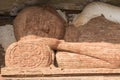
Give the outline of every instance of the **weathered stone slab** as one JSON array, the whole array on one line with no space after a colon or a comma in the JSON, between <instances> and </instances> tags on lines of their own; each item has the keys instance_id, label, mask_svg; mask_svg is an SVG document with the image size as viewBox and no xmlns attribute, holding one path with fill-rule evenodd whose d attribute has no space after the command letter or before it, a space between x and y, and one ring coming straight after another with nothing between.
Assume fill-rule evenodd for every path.
<instances>
[{"instance_id":1,"label":"weathered stone slab","mask_svg":"<svg viewBox=\"0 0 120 80\"><path fill-rule=\"evenodd\" d=\"M120 75L120 69L114 69L100 68L92 68L84 69L86 68L82 69L69 69L55 68L41 68L37 69L39 68L28 70L21 70L17 68L13 68L7 67L6 68L2 68L1 73L2 76L8 76L6 77L13 76L26 76L31 77L29 76L33 77L31 76L37 76L35 77L40 76L49 76L53 77L57 76L55 77L62 76L82 76L87 75L85 76L92 75L90 76L101 75Z\"/></svg>"}]
</instances>

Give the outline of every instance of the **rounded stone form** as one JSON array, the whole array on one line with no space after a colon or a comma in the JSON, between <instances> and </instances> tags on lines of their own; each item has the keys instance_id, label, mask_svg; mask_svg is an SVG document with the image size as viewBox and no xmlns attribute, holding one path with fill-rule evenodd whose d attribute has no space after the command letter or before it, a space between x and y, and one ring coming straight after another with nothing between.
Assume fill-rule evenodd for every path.
<instances>
[{"instance_id":1,"label":"rounded stone form","mask_svg":"<svg viewBox=\"0 0 120 80\"><path fill-rule=\"evenodd\" d=\"M37 7L39 6L33 6L35 7L30 7L26 8L20 12L16 18L15 18L14 22L14 26L15 36L18 41L21 37L23 37L29 35L34 35L42 37L48 37L52 38L63 39L63 38L65 34L65 27L66 21L58 14L56 10L51 7L47 6Z\"/></svg>"},{"instance_id":2,"label":"rounded stone form","mask_svg":"<svg viewBox=\"0 0 120 80\"><path fill-rule=\"evenodd\" d=\"M14 43L11 45L9 47L6 52L5 59L5 63L6 67L13 67L27 69L25 68L30 69L42 67L49 67L52 63L52 55L53 51L46 45L42 43L39 42L39 44L37 41L33 40L34 41L30 41L26 40L28 41L22 41Z\"/></svg>"},{"instance_id":3,"label":"rounded stone form","mask_svg":"<svg viewBox=\"0 0 120 80\"><path fill-rule=\"evenodd\" d=\"M113 68L114 66L108 62L107 62L103 60L88 56L75 53L67 52L57 52L56 56L57 62L59 68L69 69L73 69L88 68Z\"/></svg>"}]
</instances>

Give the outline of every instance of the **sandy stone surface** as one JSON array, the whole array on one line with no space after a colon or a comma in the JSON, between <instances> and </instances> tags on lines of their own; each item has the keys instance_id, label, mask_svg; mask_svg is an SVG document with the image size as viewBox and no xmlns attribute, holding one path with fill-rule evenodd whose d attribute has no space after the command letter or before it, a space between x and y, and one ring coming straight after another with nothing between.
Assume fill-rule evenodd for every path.
<instances>
[{"instance_id":1,"label":"sandy stone surface","mask_svg":"<svg viewBox=\"0 0 120 80\"><path fill-rule=\"evenodd\" d=\"M118 24L111 22L107 20L103 17L102 16L100 17L94 18L89 21L88 23L84 25L79 27L80 28L76 28L72 26L67 27L65 36L65 40L71 42L107 42L111 43L120 44L120 24Z\"/></svg>"},{"instance_id":2,"label":"sandy stone surface","mask_svg":"<svg viewBox=\"0 0 120 80\"><path fill-rule=\"evenodd\" d=\"M7 80L5 79L4 79L0 74L0 80Z\"/></svg>"},{"instance_id":3,"label":"sandy stone surface","mask_svg":"<svg viewBox=\"0 0 120 80\"><path fill-rule=\"evenodd\" d=\"M4 65L4 58L5 52L2 46L0 44L0 67L3 67Z\"/></svg>"},{"instance_id":4,"label":"sandy stone surface","mask_svg":"<svg viewBox=\"0 0 120 80\"><path fill-rule=\"evenodd\" d=\"M34 41L39 43L43 43L51 48L51 49L56 50L58 45L61 41L58 39L54 38L50 38L40 37L33 35L27 35L29 36L22 37L20 41L20 42L23 41Z\"/></svg>"},{"instance_id":5,"label":"sandy stone surface","mask_svg":"<svg viewBox=\"0 0 120 80\"><path fill-rule=\"evenodd\" d=\"M93 68L95 67L99 64L97 63L99 62L100 63L100 60L102 60L101 63L103 63L104 60L106 63L107 64L101 64L102 65L101 67L102 69L102 66L106 66L109 68L119 68L120 66L119 67L120 63L120 45L118 44L102 43L75 43L63 42L59 44L57 49L63 51L72 52L77 54L84 55L85 57L83 57L87 59L86 56L87 56L88 56L89 60L90 62L91 60L91 64L94 60L94 59L99 59L98 61L97 60L95 60L96 63L93 65L97 65L95 66L93 66ZM67 56L67 57L62 57L64 58L68 58L68 60L71 59L66 55L64 56ZM81 59L81 57L80 57L77 59ZM89 58L90 56L91 58L91 59ZM107 66L108 64L110 66ZM75 58L74 55L73 57ZM58 56L57 58L59 58Z\"/></svg>"},{"instance_id":6,"label":"sandy stone surface","mask_svg":"<svg viewBox=\"0 0 120 80\"><path fill-rule=\"evenodd\" d=\"M58 67L65 69L77 69L92 68L107 68L111 67L111 64L103 60L99 59L84 55L74 53L68 52L57 52L56 57L58 63Z\"/></svg>"},{"instance_id":7,"label":"sandy stone surface","mask_svg":"<svg viewBox=\"0 0 120 80\"><path fill-rule=\"evenodd\" d=\"M56 10L48 6L45 6L41 7L32 7L26 8L20 12L16 18L15 17L14 23L15 35L18 41L21 37L23 37L29 35L35 35L43 37L49 37L61 39L64 37L65 31L65 26L66 22L65 21L56 11Z\"/></svg>"},{"instance_id":8,"label":"sandy stone surface","mask_svg":"<svg viewBox=\"0 0 120 80\"><path fill-rule=\"evenodd\" d=\"M24 69L32 69L42 67L49 67L52 63L52 56L53 52L48 46L41 42L38 42L34 40L25 40L27 41L23 40L25 41L21 41L11 44L13 45L10 45L6 52L5 59L5 63L6 67L16 67Z\"/></svg>"}]
</instances>

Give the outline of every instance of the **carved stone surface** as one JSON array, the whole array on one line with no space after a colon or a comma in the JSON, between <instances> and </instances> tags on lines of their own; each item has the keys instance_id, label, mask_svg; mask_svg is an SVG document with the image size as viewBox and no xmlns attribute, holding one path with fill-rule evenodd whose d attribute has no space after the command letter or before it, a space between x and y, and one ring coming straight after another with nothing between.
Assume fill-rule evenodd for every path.
<instances>
[{"instance_id":1,"label":"carved stone surface","mask_svg":"<svg viewBox=\"0 0 120 80\"><path fill-rule=\"evenodd\" d=\"M107 68L111 67L111 64L103 60L95 58L88 56L75 53L65 52L59 52L56 54L56 58L58 63L58 67L68 69L78 69L83 68L81 69L88 68Z\"/></svg>"},{"instance_id":2,"label":"carved stone surface","mask_svg":"<svg viewBox=\"0 0 120 80\"><path fill-rule=\"evenodd\" d=\"M85 64L84 67L93 67L93 68L100 67L102 68L106 67L106 68L119 68L120 67L119 65L120 65L120 45L119 44L117 45L117 44L110 44L110 43L67 43L67 42L63 42L63 43L61 43L58 45L58 50L61 50L61 51L73 52L73 53L80 54L80 55L72 55L72 57L70 56L70 53L65 54L64 52L63 53L61 52L62 54L61 54L60 53L57 55L57 59L58 59L58 66L60 62L60 65L63 65L64 68L64 65L67 66L70 68L69 65L66 65L67 63L72 65L71 68L72 68L72 66L73 66L73 69L75 66L74 65L78 65L76 66L76 69L79 64L80 64L79 61L81 61L81 60L84 62L83 64ZM74 65L72 65L72 63L71 62L73 62ZM79 64L76 63L75 62L78 62ZM87 65L86 64L89 64L89 66ZM91 65L90 62L91 62ZM65 56L63 57L63 56ZM74 60L76 60L74 61ZM72 61L70 62L70 61ZM92 64L92 63L94 63ZM100 63L98 64L98 63ZM64 53L64 54L63 54ZM73 59L72 59L73 58ZM81 64L82 64L82 63ZM92 66L91 66L92 65Z\"/></svg>"},{"instance_id":3,"label":"carved stone surface","mask_svg":"<svg viewBox=\"0 0 120 80\"><path fill-rule=\"evenodd\" d=\"M45 6L41 7L30 7L25 9L20 12L14 21L15 37L16 35L17 40L18 40L22 37L29 35L35 35L43 37L49 37L61 39L64 37L65 31L65 23L66 23L64 19L55 11L57 10L55 10L49 6L47 7L48 6Z\"/></svg>"},{"instance_id":4,"label":"carved stone surface","mask_svg":"<svg viewBox=\"0 0 120 80\"><path fill-rule=\"evenodd\" d=\"M40 37L33 35L27 35L29 36L22 37L20 41L20 42L23 41L29 41L27 42L32 41L34 41L39 43L43 43L51 48L51 49L56 50L56 49L58 45L61 41L55 38L46 38Z\"/></svg>"},{"instance_id":5,"label":"carved stone surface","mask_svg":"<svg viewBox=\"0 0 120 80\"><path fill-rule=\"evenodd\" d=\"M114 75L114 77L116 73L116 76L119 76L120 74L120 69L115 69L101 68L86 68L82 69L84 68L80 69L69 69L55 68L49 69L51 68L42 68L30 70L23 70L15 68L5 67L7 68L2 68L2 74L1 72L2 76L10 77L8 76L19 76L17 77L22 76L26 76L24 77L32 76L30 77L34 76L39 77L37 76L44 77L42 76L51 77L61 77L59 76L63 77L67 76L66 77L70 76L73 77L80 75L78 76L86 76L84 75L88 76L91 75L91 77L95 76L95 75L99 76L103 74L105 75L106 73L106 76L111 75L109 76ZM118 73L119 75L117 75Z\"/></svg>"},{"instance_id":6,"label":"carved stone surface","mask_svg":"<svg viewBox=\"0 0 120 80\"><path fill-rule=\"evenodd\" d=\"M97 17L92 19L86 24L78 28L77 28L73 26L71 26L67 27L65 37L64 39L67 41L72 42L106 42L118 44L120 43L120 24L117 24L109 21L104 18L105 17L99 16L101 17Z\"/></svg>"},{"instance_id":7,"label":"carved stone surface","mask_svg":"<svg viewBox=\"0 0 120 80\"><path fill-rule=\"evenodd\" d=\"M3 77L2 78L0 74L0 80L5 80Z\"/></svg>"},{"instance_id":8,"label":"carved stone surface","mask_svg":"<svg viewBox=\"0 0 120 80\"><path fill-rule=\"evenodd\" d=\"M4 58L5 52L1 44L0 46L0 67L3 67L4 65Z\"/></svg>"},{"instance_id":9,"label":"carved stone surface","mask_svg":"<svg viewBox=\"0 0 120 80\"><path fill-rule=\"evenodd\" d=\"M79 38L79 42L106 42L110 43L119 44L120 42L120 26L119 28L120 24L117 24L107 20L103 17L98 17L91 20L91 21L86 24L87 25L81 26L84 28L79 28L80 33L78 34L81 34Z\"/></svg>"},{"instance_id":10,"label":"carved stone surface","mask_svg":"<svg viewBox=\"0 0 120 80\"><path fill-rule=\"evenodd\" d=\"M80 33L78 28L77 28L72 25L71 25L66 28L66 32L64 38L65 41L72 42L78 42L79 40L80 34L78 33Z\"/></svg>"},{"instance_id":11,"label":"carved stone surface","mask_svg":"<svg viewBox=\"0 0 120 80\"><path fill-rule=\"evenodd\" d=\"M25 69L32 69L40 67L49 67L52 63L52 57L53 51L46 45L44 43L33 40L25 40L27 41L23 40L25 41L21 41L11 44L13 45L10 45L6 52L5 59L5 63L6 67L15 67Z\"/></svg>"}]
</instances>

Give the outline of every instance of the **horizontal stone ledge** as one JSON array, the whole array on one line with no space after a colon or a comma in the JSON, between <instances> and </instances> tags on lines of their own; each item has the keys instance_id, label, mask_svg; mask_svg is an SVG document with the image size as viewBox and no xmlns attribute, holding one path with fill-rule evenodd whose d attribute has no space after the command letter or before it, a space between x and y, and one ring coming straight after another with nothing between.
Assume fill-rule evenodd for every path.
<instances>
[{"instance_id":1,"label":"horizontal stone ledge","mask_svg":"<svg viewBox=\"0 0 120 80\"><path fill-rule=\"evenodd\" d=\"M6 68L2 68L1 71L1 75L5 77L10 77L8 76L13 77L15 76L16 77L22 76L23 78L23 76L28 77L37 77L37 76L41 77L45 76L52 77L69 76L86 76L90 75L88 76L103 75L119 75L120 77L120 69L114 69L100 68L93 68L85 69L87 68L83 69L68 69L54 68L42 68L38 69L37 67L37 69L29 70L22 70L15 68L10 68L4 67Z\"/></svg>"}]
</instances>

